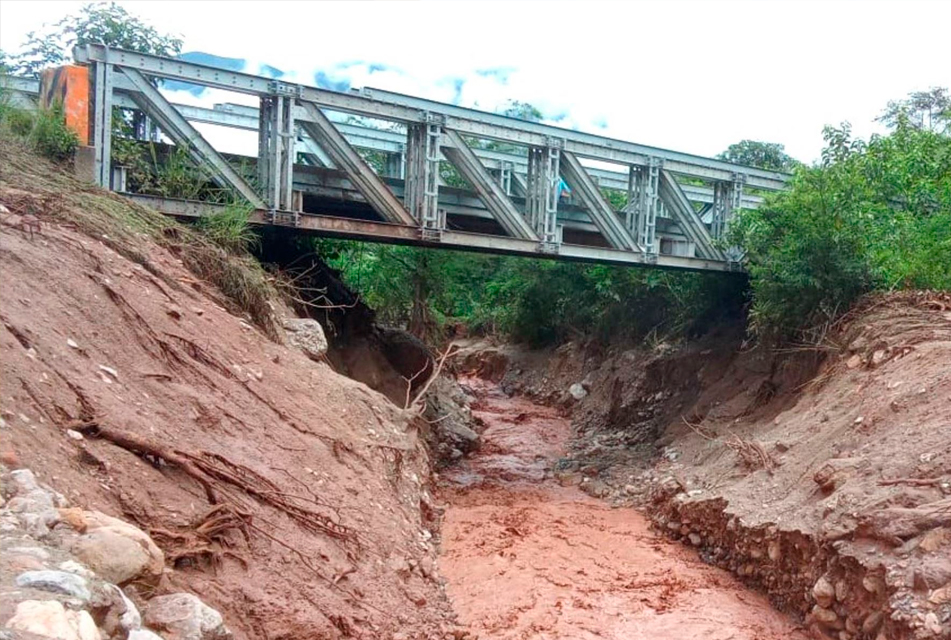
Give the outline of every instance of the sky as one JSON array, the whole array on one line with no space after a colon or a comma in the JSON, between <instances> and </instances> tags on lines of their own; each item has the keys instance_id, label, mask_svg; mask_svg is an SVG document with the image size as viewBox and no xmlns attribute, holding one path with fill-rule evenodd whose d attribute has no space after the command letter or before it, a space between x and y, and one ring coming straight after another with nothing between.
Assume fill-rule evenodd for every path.
<instances>
[{"instance_id":1,"label":"sky","mask_svg":"<svg viewBox=\"0 0 951 640\"><path fill-rule=\"evenodd\" d=\"M289 73L291 80L314 86L316 76L341 86L377 87L494 112L512 99L532 103L555 125L710 157L743 138L782 143L791 155L808 163L818 158L822 147L822 126L849 121L858 137L883 130L874 121L889 100L934 86L951 86L951 48L947 35L951 17L951 2L943 0L804 0L568 2L523 1L339 2L120 0L120 4L161 31L182 36L185 50L248 60L246 70L255 72L265 63ZM14 53L30 31L80 9L82 1L0 0L0 49ZM242 102L235 94L212 92L196 97L175 91L172 100L207 105L224 101Z\"/></svg>"}]
</instances>

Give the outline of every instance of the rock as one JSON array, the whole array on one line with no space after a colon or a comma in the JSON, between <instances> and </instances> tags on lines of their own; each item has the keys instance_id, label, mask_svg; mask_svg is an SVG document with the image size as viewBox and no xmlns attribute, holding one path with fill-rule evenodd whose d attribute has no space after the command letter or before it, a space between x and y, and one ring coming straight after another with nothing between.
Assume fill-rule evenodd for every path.
<instances>
[{"instance_id":1,"label":"rock","mask_svg":"<svg viewBox=\"0 0 951 640\"><path fill-rule=\"evenodd\" d=\"M838 617L836 613L830 609L815 605L812 610L812 617L818 622L827 626L834 626L838 621Z\"/></svg>"},{"instance_id":2,"label":"rock","mask_svg":"<svg viewBox=\"0 0 951 640\"><path fill-rule=\"evenodd\" d=\"M133 629L128 632L127 640L164 640L161 636L149 630L139 628L141 629Z\"/></svg>"},{"instance_id":3,"label":"rock","mask_svg":"<svg viewBox=\"0 0 951 640\"><path fill-rule=\"evenodd\" d=\"M771 561L776 562L781 558L781 543L777 540L773 540L769 542L767 549L767 555Z\"/></svg>"},{"instance_id":4,"label":"rock","mask_svg":"<svg viewBox=\"0 0 951 640\"><path fill-rule=\"evenodd\" d=\"M818 605L823 608L828 608L834 602L835 596L835 590L831 582L825 576L821 576L816 582L812 590L813 597Z\"/></svg>"},{"instance_id":5,"label":"rock","mask_svg":"<svg viewBox=\"0 0 951 640\"><path fill-rule=\"evenodd\" d=\"M64 509L60 509L59 514L60 520L68 525L80 533L85 533L88 527L88 524L84 515L84 511L79 508L68 508Z\"/></svg>"},{"instance_id":6,"label":"rock","mask_svg":"<svg viewBox=\"0 0 951 640\"><path fill-rule=\"evenodd\" d=\"M34 557L40 560L48 560L50 556L48 551L40 547L11 547L5 550L7 553L14 554L26 555Z\"/></svg>"},{"instance_id":7,"label":"rock","mask_svg":"<svg viewBox=\"0 0 951 640\"><path fill-rule=\"evenodd\" d=\"M165 637L169 640L222 640L231 638L231 634L225 625L219 612L203 603L198 597L188 593L180 593L153 598L149 603L144 618L145 624L157 630L165 632Z\"/></svg>"},{"instance_id":8,"label":"rock","mask_svg":"<svg viewBox=\"0 0 951 640\"><path fill-rule=\"evenodd\" d=\"M67 560L59 564L59 570L80 576L87 579L95 579L95 574L83 565L73 560Z\"/></svg>"},{"instance_id":9,"label":"rock","mask_svg":"<svg viewBox=\"0 0 951 640\"><path fill-rule=\"evenodd\" d=\"M32 491L40 489L40 488L32 471L28 469L18 469L10 473L10 477L14 484L16 494L26 494Z\"/></svg>"},{"instance_id":10,"label":"rock","mask_svg":"<svg viewBox=\"0 0 951 640\"><path fill-rule=\"evenodd\" d=\"M943 632L943 628L935 612L930 612L925 615L924 622L924 629L935 636L944 637Z\"/></svg>"},{"instance_id":11,"label":"rock","mask_svg":"<svg viewBox=\"0 0 951 640\"><path fill-rule=\"evenodd\" d=\"M66 435L70 438L76 441L80 441L84 440L84 436L79 432L72 429L66 429Z\"/></svg>"},{"instance_id":12,"label":"rock","mask_svg":"<svg viewBox=\"0 0 951 640\"><path fill-rule=\"evenodd\" d=\"M862 581L863 588L870 593L877 594L882 594L885 590L885 583L883 578L872 575L866 575Z\"/></svg>"},{"instance_id":13,"label":"rock","mask_svg":"<svg viewBox=\"0 0 951 640\"><path fill-rule=\"evenodd\" d=\"M283 326L286 331L288 340L291 345L301 350L312 359L319 360L327 352L328 344L323 329L318 321L308 318L288 318L283 320Z\"/></svg>"},{"instance_id":14,"label":"rock","mask_svg":"<svg viewBox=\"0 0 951 640\"><path fill-rule=\"evenodd\" d=\"M81 546L90 556L98 559L98 564L90 561L74 551L75 555L91 569L108 581L120 584L126 580L115 579L117 574L109 576L98 567L117 563L106 553L100 557L99 552L108 552L109 544L116 544L118 549L125 550L129 555L121 560L126 563L134 561L139 562L140 554L131 546L118 540L116 536L122 537L136 544L147 557L144 564L133 577L155 578L161 575L164 569L164 555L148 535L133 525L119 519L108 516L97 511L83 511L82 518L86 525L87 534L79 539L75 544ZM132 570L132 564L126 564L126 572Z\"/></svg>"},{"instance_id":15,"label":"rock","mask_svg":"<svg viewBox=\"0 0 951 640\"><path fill-rule=\"evenodd\" d=\"M42 590L74 597L87 602L91 596L86 579L78 575L62 571L46 570L28 571L20 574L16 579L17 586Z\"/></svg>"},{"instance_id":16,"label":"rock","mask_svg":"<svg viewBox=\"0 0 951 640\"><path fill-rule=\"evenodd\" d=\"M6 623L6 628L61 640L102 640L95 623L87 611L67 611L60 602L28 600L18 603L14 616Z\"/></svg>"},{"instance_id":17,"label":"rock","mask_svg":"<svg viewBox=\"0 0 951 640\"><path fill-rule=\"evenodd\" d=\"M172 304L166 304L165 309L167 315L176 320L182 319L183 314L182 309L176 305Z\"/></svg>"},{"instance_id":18,"label":"rock","mask_svg":"<svg viewBox=\"0 0 951 640\"><path fill-rule=\"evenodd\" d=\"M940 605L951 602L951 584L950 584L938 589L933 590L929 595L928 601L933 604Z\"/></svg>"},{"instance_id":19,"label":"rock","mask_svg":"<svg viewBox=\"0 0 951 640\"><path fill-rule=\"evenodd\" d=\"M870 635L881 625L884 615L881 611L874 611L866 617L862 624L862 629L863 633Z\"/></svg>"},{"instance_id":20,"label":"rock","mask_svg":"<svg viewBox=\"0 0 951 640\"><path fill-rule=\"evenodd\" d=\"M100 529L83 535L72 545L71 552L104 579L121 585L149 571L150 557L148 551L137 541L112 530Z\"/></svg>"},{"instance_id":21,"label":"rock","mask_svg":"<svg viewBox=\"0 0 951 640\"><path fill-rule=\"evenodd\" d=\"M835 597L838 602L845 602L846 599L849 593L849 584L844 580L838 580L835 584Z\"/></svg>"},{"instance_id":22,"label":"rock","mask_svg":"<svg viewBox=\"0 0 951 640\"><path fill-rule=\"evenodd\" d=\"M919 544L919 548L930 553L936 551L951 540L951 529L944 527L937 527L926 532L922 537Z\"/></svg>"},{"instance_id":23,"label":"rock","mask_svg":"<svg viewBox=\"0 0 951 640\"><path fill-rule=\"evenodd\" d=\"M693 532L688 535L689 542L695 546L700 546L702 541L702 537L698 534Z\"/></svg>"},{"instance_id":24,"label":"rock","mask_svg":"<svg viewBox=\"0 0 951 640\"><path fill-rule=\"evenodd\" d=\"M568 391L571 396L576 400L580 400L587 396L588 392L581 383L574 383L569 387Z\"/></svg>"}]
</instances>

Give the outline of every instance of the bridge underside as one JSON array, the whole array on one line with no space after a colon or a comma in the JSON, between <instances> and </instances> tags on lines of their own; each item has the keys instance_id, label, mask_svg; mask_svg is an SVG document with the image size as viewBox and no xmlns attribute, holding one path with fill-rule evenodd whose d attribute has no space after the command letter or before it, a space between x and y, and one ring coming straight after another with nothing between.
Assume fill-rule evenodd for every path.
<instances>
[{"instance_id":1,"label":"bridge underside","mask_svg":"<svg viewBox=\"0 0 951 640\"><path fill-rule=\"evenodd\" d=\"M300 232L384 242L565 259L717 271L736 270L738 256L721 243L731 218L739 209L758 206L760 198L749 193L783 189L787 175L611 139L377 90L341 93L200 65L92 45L75 50L76 61L87 66L92 98L90 144L95 150L95 179L101 186L127 192L125 169L112 161L113 110L132 109L140 116L135 138L153 143L167 141L187 150L213 181L253 206L252 223L288 227ZM170 103L159 89L162 79L255 96L259 106L220 104L211 109ZM230 156L217 150L197 128L209 125L257 133L257 154L253 158ZM134 198L170 215L192 217L213 213L219 205L131 193ZM58 93L17 80L14 87L24 94L39 91L41 103Z\"/></svg>"}]
</instances>

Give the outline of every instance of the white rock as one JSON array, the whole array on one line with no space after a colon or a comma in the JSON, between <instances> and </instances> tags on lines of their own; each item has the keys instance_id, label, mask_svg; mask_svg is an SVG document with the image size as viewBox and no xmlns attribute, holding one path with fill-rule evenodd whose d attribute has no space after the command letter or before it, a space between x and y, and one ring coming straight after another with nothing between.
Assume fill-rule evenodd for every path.
<instances>
[{"instance_id":1,"label":"white rock","mask_svg":"<svg viewBox=\"0 0 951 640\"><path fill-rule=\"evenodd\" d=\"M286 331L288 340L291 345L301 350L312 359L318 359L326 353L328 346L327 340L322 327L318 321L308 318L288 318L283 320L283 326Z\"/></svg>"},{"instance_id":2,"label":"white rock","mask_svg":"<svg viewBox=\"0 0 951 640\"><path fill-rule=\"evenodd\" d=\"M569 388L569 394L576 400L580 400L584 398L589 393L585 389L582 384L578 383L573 383Z\"/></svg>"},{"instance_id":3,"label":"white rock","mask_svg":"<svg viewBox=\"0 0 951 640\"><path fill-rule=\"evenodd\" d=\"M72 429L67 429L66 432L67 436L73 440L80 441L84 440L84 436L79 432Z\"/></svg>"},{"instance_id":4,"label":"white rock","mask_svg":"<svg viewBox=\"0 0 951 640\"><path fill-rule=\"evenodd\" d=\"M156 597L149 601L144 618L145 624L157 630L166 632L168 637L177 640L223 640L231 638L231 633L224 624L223 618L219 612L203 603L198 597L188 593L180 593Z\"/></svg>"},{"instance_id":5,"label":"white rock","mask_svg":"<svg viewBox=\"0 0 951 640\"><path fill-rule=\"evenodd\" d=\"M102 640L94 621L87 611L67 611L60 602L28 600L18 603L14 616L6 623L6 628L35 634L59 640Z\"/></svg>"},{"instance_id":6,"label":"white rock","mask_svg":"<svg viewBox=\"0 0 951 640\"><path fill-rule=\"evenodd\" d=\"M28 469L18 469L10 473L10 476L15 485L17 494L29 492L40 488L32 471Z\"/></svg>"},{"instance_id":7,"label":"white rock","mask_svg":"<svg viewBox=\"0 0 951 640\"><path fill-rule=\"evenodd\" d=\"M71 348L75 349L79 349L79 345L72 339L71 338L67 340L67 345Z\"/></svg>"},{"instance_id":8,"label":"white rock","mask_svg":"<svg viewBox=\"0 0 951 640\"><path fill-rule=\"evenodd\" d=\"M80 576L87 579L91 579L95 578L95 574L80 563L73 560L67 560L59 564L59 570Z\"/></svg>"},{"instance_id":9,"label":"white rock","mask_svg":"<svg viewBox=\"0 0 951 640\"><path fill-rule=\"evenodd\" d=\"M161 636L149 630L140 628L130 630L126 640L164 640Z\"/></svg>"},{"instance_id":10,"label":"white rock","mask_svg":"<svg viewBox=\"0 0 951 640\"><path fill-rule=\"evenodd\" d=\"M77 598L85 602L89 600L91 596L86 580L82 576L62 571L44 570L26 571L17 576L16 581L17 586L24 588L31 588L69 596Z\"/></svg>"}]
</instances>

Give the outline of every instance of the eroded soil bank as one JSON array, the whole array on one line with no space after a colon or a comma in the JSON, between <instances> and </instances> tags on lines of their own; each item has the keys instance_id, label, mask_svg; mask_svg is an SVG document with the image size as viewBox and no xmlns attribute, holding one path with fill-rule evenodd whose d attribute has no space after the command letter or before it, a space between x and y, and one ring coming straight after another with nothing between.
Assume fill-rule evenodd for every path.
<instances>
[{"instance_id":1,"label":"eroded soil bank","mask_svg":"<svg viewBox=\"0 0 951 640\"><path fill-rule=\"evenodd\" d=\"M444 475L440 498L449 505L443 518L441 569L448 581L447 590L461 621L479 638L703 638L768 639L806 638L793 622L771 608L765 598L744 588L729 573L702 563L693 551L653 533L646 519L633 509L616 507L588 496L574 486L562 487L553 476L570 434L570 421L547 408L520 397L507 398L495 384L478 379L464 380L474 393L473 414L485 424L482 449Z\"/></svg>"}]
</instances>

